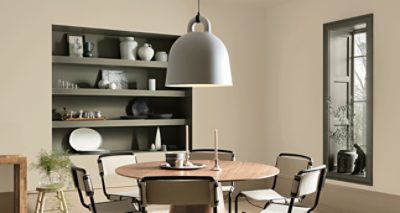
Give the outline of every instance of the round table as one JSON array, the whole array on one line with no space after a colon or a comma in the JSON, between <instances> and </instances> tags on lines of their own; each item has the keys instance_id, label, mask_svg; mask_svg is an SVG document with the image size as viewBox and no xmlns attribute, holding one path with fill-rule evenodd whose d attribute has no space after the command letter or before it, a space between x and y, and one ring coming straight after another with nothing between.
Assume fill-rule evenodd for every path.
<instances>
[{"instance_id":1,"label":"round table","mask_svg":"<svg viewBox=\"0 0 400 213\"><path fill-rule=\"evenodd\" d=\"M132 164L119 167L116 169L116 173L122 176L140 179L149 176L210 176L220 182L234 181L255 180L273 177L279 173L279 169L273 166L264 164L248 162L234 161L220 161L221 171L211 171L214 165L214 161L208 160L193 160L192 163L200 163L208 165L204 168L195 170L177 170L163 169L159 166L166 162L151 162ZM170 212L211 212L209 207L200 208L196 205L195 209L188 209L188 207L183 208L171 208ZM220 212L224 212L223 202L220 202L221 206L218 207ZM219 195L222 196L222 190Z\"/></svg>"}]
</instances>

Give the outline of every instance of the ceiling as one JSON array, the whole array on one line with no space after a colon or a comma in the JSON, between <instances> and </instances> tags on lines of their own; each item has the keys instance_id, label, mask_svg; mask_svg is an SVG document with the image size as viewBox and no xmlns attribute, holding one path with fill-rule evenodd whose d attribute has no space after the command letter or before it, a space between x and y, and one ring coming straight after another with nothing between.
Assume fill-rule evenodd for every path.
<instances>
[{"instance_id":1,"label":"ceiling","mask_svg":"<svg viewBox=\"0 0 400 213\"><path fill-rule=\"evenodd\" d=\"M289 1L291 0L219 0L221 1L230 2L234 2L245 3L251 5L261 6L266 7L274 6L274 5Z\"/></svg>"}]
</instances>

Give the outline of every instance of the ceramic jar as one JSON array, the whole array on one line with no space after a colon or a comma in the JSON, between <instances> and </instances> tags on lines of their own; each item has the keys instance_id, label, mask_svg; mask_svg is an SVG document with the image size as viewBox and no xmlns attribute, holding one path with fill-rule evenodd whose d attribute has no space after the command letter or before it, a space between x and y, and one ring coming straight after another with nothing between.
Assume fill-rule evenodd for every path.
<instances>
[{"instance_id":1,"label":"ceramic jar","mask_svg":"<svg viewBox=\"0 0 400 213\"><path fill-rule=\"evenodd\" d=\"M139 57L143 60L147 61L151 61L152 57L153 59L154 54L154 50L151 46L150 44L146 43L141 47L139 48L138 53Z\"/></svg>"},{"instance_id":2,"label":"ceramic jar","mask_svg":"<svg viewBox=\"0 0 400 213\"><path fill-rule=\"evenodd\" d=\"M155 60L158 61L163 62L167 62L168 58L168 54L167 53L163 51L160 51L156 53L155 56Z\"/></svg>"},{"instance_id":3,"label":"ceramic jar","mask_svg":"<svg viewBox=\"0 0 400 213\"><path fill-rule=\"evenodd\" d=\"M134 39L134 37L124 37L120 38L120 51L121 59L132 60L136 60L137 48L138 44Z\"/></svg>"}]
</instances>

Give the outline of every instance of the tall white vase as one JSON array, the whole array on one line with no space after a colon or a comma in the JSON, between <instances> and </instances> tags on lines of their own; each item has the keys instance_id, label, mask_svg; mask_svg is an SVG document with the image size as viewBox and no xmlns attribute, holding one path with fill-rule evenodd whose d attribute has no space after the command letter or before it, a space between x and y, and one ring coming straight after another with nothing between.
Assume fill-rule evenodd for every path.
<instances>
[{"instance_id":1,"label":"tall white vase","mask_svg":"<svg viewBox=\"0 0 400 213\"><path fill-rule=\"evenodd\" d=\"M155 140L155 146L156 150L161 150L161 136L160 129L158 126L157 128Z\"/></svg>"}]
</instances>

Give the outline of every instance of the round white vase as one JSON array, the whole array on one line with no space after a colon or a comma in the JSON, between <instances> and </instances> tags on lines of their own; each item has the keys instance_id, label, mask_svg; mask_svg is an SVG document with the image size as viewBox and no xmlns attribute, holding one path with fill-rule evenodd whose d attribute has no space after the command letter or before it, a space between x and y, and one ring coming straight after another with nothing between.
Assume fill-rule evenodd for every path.
<instances>
[{"instance_id":1,"label":"round white vase","mask_svg":"<svg viewBox=\"0 0 400 213\"><path fill-rule=\"evenodd\" d=\"M120 38L120 51L121 59L132 60L136 60L137 48L138 44L134 39L134 37L124 37Z\"/></svg>"},{"instance_id":2,"label":"round white vase","mask_svg":"<svg viewBox=\"0 0 400 213\"><path fill-rule=\"evenodd\" d=\"M151 61L152 57L153 59L154 54L154 50L151 46L150 44L146 43L141 47L139 48L138 53L139 57L143 60L147 61Z\"/></svg>"},{"instance_id":3,"label":"round white vase","mask_svg":"<svg viewBox=\"0 0 400 213\"><path fill-rule=\"evenodd\" d=\"M168 54L167 53L163 51L160 51L156 53L155 56L155 60L158 61L163 62L167 62L168 58Z\"/></svg>"}]
</instances>

